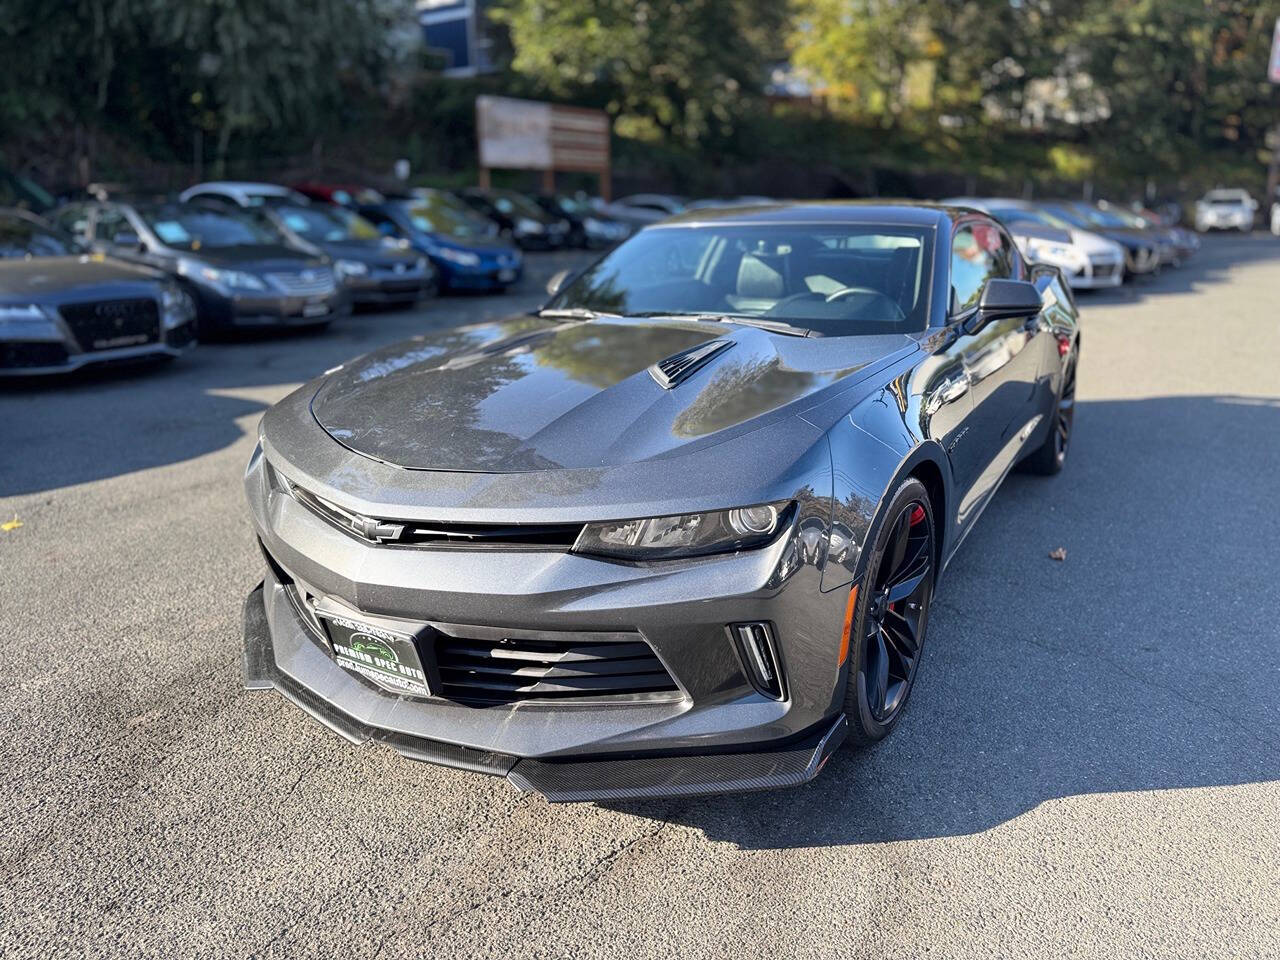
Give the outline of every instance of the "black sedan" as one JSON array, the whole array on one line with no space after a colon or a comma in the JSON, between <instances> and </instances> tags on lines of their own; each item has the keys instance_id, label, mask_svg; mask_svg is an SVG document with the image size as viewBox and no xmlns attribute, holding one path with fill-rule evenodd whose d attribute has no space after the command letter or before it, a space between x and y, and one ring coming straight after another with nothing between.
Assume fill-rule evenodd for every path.
<instances>
[{"instance_id":1,"label":"black sedan","mask_svg":"<svg viewBox=\"0 0 1280 960\"><path fill-rule=\"evenodd\" d=\"M472 209L498 224L502 235L510 239L523 249L545 250L562 248L569 242L570 222L561 216L550 214L532 200L516 191L501 189L468 188L458 194Z\"/></svg>"},{"instance_id":2,"label":"black sedan","mask_svg":"<svg viewBox=\"0 0 1280 960\"><path fill-rule=\"evenodd\" d=\"M329 258L290 247L279 233L241 212L166 201L130 203L113 201L74 204L57 212L57 221L81 235L94 249L128 261L159 268L174 276L193 295L198 307L198 328L202 336L240 328L323 326L350 307L342 288L337 282Z\"/></svg>"},{"instance_id":3,"label":"black sedan","mask_svg":"<svg viewBox=\"0 0 1280 960\"><path fill-rule=\"evenodd\" d=\"M787 204L686 214L642 231L557 290L541 311L420 336L359 358L307 383L265 414L244 483L268 574L244 607L246 685L277 690L352 742L379 740L412 757L498 776L559 801L685 795L794 785L815 777L841 740L871 745L899 725L921 663L935 585L1007 474L1018 465L1044 475L1062 471L1070 448L1078 357L1077 308L1056 267L1026 265L1005 228L984 213L934 205Z\"/></svg>"},{"instance_id":4,"label":"black sedan","mask_svg":"<svg viewBox=\"0 0 1280 960\"><path fill-rule=\"evenodd\" d=\"M563 219L569 223L568 245L576 248L596 249L615 245L628 237L632 231L631 227L596 210L588 201L560 194L540 194L531 198L548 215Z\"/></svg>"},{"instance_id":5,"label":"black sedan","mask_svg":"<svg viewBox=\"0 0 1280 960\"><path fill-rule=\"evenodd\" d=\"M0 210L0 377L58 373L93 365L175 358L193 344L194 309L190 297L162 273L87 253L73 238L35 216L16 210Z\"/></svg>"}]
</instances>

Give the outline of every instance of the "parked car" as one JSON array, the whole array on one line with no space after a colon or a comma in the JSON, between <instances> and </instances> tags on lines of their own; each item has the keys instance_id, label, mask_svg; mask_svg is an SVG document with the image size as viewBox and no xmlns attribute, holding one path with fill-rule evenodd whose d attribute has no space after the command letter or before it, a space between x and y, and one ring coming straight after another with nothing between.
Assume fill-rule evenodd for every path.
<instances>
[{"instance_id":1,"label":"parked car","mask_svg":"<svg viewBox=\"0 0 1280 960\"><path fill-rule=\"evenodd\" d=\"M433 193L361 206L357 210L384 235L408 243L412 249L427 256L438 272L440 291L485 290L503 290L520 280L523 272L523 257L519 250L492 237L486 225L470 214L460 214L455 207L456 199L443 194Z\"/></svg>"},{"instance_id":2,"label":"parked car","mask_svg":"<svg viewBox=\"0 0 1280 960\"><path fill-rule=\"evenodd\" d=\"M180 355L194 343L194 305L190 297L164 273L90 254L73 238L49 222L22 210L4 209L0 211L0 376L51 374L111 363L170 360Z\"/></svg>"},{"instance_id":3,"label":"parked car","mask_svg":"<svg viewBox=\"0 0 1280 960\"><path fill-rule=\"evenodd\" d=\"M669 195L655 194L634 194L608 203L602 202L597 206L602 212L637 227L643 226L663 220L683 211L687 203L684 198Z\"/></svg>"},{"instance_id":4,"label":"parked car","mask_svg":"<svg viewBox=\"0 0 1280 960\"><path fill-rule=\"evenodd\" d=\"M1124 274L1126 278L1149 274L1159 269L1161 262L1161 246L1157 239L1142 231L1120 225L1108 226L1078 209L1072 201L1037 202L1034 207L1075 228L1090 231L1119 244L1125 251L1125 267Z\"/></svg>"},{"instance_id":5,"label":"parked car","mask_svg":"<svg viewBox=\"0 0 1280 960\"><path fill-rule=\"evenodd\" d=\"M309 198L289 187L263 182L231 181L214 181L194 185L178 194L178 201L186 203L202 200L221 202L240 208L249 208L283 203L298 205L308 202Z\"/></svg>"},{"instance_id":6,"label":"parked car","mask_svg":"<svg viewBox=\"0 0 1280 960\"><path fill-rule=\"evenodd\" d=\"M1132 227L1149 231L1161 239L1163 256L1164 251L1172 251L1172 263L1180 264L1194 254L1200 247L1199 237L1193 232L1165 222L1164 218L1153 212L1111 203L1105 200L1100 200L1094 205L1100 210L1117 218L1122 222Z\"/></svg>"},{"instance_id":7,"label":"parked car","mask_svg":"<svg viewBox=\"0 0 1280 960\"><path fill-rule=\"evenodd\" d=\"M620 242L630 235L631 229L628 225L605 215L596 210L585 200L561 194L542 194L531 198L550 216L565 220L569 223L568 245L576 248L595 249L610 246Z\"/></svg>"},{"instance_id":8,"label":"parked car","mask_svg":"<svg viewBox=\"0 0 1280 960\"><path fill-rule=\"evenodd\" d=\"M985 212L1001 221L1010 232L1023 255L1031 262L1048 264L1058 267L1073 289L1093 289L1119 286L1123 282L1125 266L1125 249L1120 244L1060 219L1021 200L1002 198L957 197L944 200L943 204L967 207Z\"/></svg>"},{"instance_id":9,"label":"parked car","mask_svg":"<svg viewBox=\"0 0 1280 960\"><path fill-rule=\"evenodd\" d=\"M201 337L236 328L306 326L323 327L349 306L328 259L287 246L283 237L243 211L165 201L139 202L106 201L71 204L56 215L96 250L125 260L162 269L178 279L194 297L198 312L198 327Z\"/></svg>"},{"instance_id":10,"label":"parked car","mask_svg":"<svg viewBox=\"0 0 1280 960\"><path fill-rule=\"evenodd\" d=\"M455 224L458 234L480 239L497 241L501 239L501 229L498 223L478 211L456 194L447 190L427 187L414 187L404 196L397 196L389 199L412 199L423 201L426 205L439 210Z\"/></svg>"},{"instance_id":11,"label":"parked car","mask_svg":"<svg viewBox=\"0 0 1280 960\"><path fill-rule=\"evenodd\" d=\"M1055 267L1028 267L1001 224L981 213L922 204L795 204L694 214L642 230L554 293L541 311L428 334L377 351L312 380L266 412L244 477L250 516L265 558L265 577L243 607L245 685L274 689L353 742L380 741L412 757L496 776L560 802L702 794L797 785L816 776L843 739L863 747L884 739L898 723L919 671L935 583L1011 469L1058 474L1070 451L1078 354L1077 307Z\"/></svg>"},{"instance_id":12,"label":"parked car","mask_svg":"<svg viewBox=\"0 0 1280 960\"><path fill-rule=\"evenodd\" d=\"M458 196L476 211L498 224L502 235L509 238L522 248L544 250L561 248L569 242L570 222L563 217L550 214L528 197L511 190L487 190L479 188L469 188L459 192Z\"/></svg>"},{"instance_id":13,"label":"parked car","mask_svg":"<svg viewBox=\"0 0 1280 960\"><path fill-rule=\"evenodd\" d=\"M1232 229L1249 233L1253 228L1258 204L1246 190L1233 188L1219 188L1208 192L1195 203L1195 229L1200 232L1218 229Z\"/></svg>"},{"instance_id":14,"label":"parked car","mask_svg":"<svg viewBox=\"0 0 1280 960\"><path fill-rule=\"evenodd\" d=\"M188 202L225 204L246 210L280 234L288 244L314 255L330 258L336 278L353 304L370 305L407 304L434 294L438 284L436 270L425 256L410 249L406 241L382 236L375 226L348 208L326 203L314 203L296 190L271 184L238 182L205 184L190 188L180 196Z\"/></svg>"},{"instance_id":15,"label":"parked car","mask_svg":"<svg viewBox=\"0 0 1280 960\"><path fill-rule=\"evenodd\" d=\"M383 202L388 198L378 190L358 183L334 183L314 181L306 181L292 185L292 189L313 200L337 204L342 206L353 207L363 204L374 204Z\"/></svg>"}]
</instances>

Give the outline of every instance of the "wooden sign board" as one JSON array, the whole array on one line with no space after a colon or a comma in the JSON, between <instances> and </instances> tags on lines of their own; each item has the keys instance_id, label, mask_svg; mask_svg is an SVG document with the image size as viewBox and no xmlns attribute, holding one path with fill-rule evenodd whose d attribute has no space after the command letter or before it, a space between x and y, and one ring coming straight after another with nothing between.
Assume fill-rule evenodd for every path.
<instances>
[{"instance_id":1,"label":"wooden sign board","mask_svg":"<svg viewBox=\"0 0 1280 960\"><path fill-rule=\"evenodd\" d=\"M540 170L544 172L544 188L554 190L554 172L559 171L587 172L600 174L602 197L609 199L610 156L610 120L604 111L496 96L479 96L476 100L477 134L481 186L488 186L490 171L495 168Z\"/></svg>"}]
</instances>

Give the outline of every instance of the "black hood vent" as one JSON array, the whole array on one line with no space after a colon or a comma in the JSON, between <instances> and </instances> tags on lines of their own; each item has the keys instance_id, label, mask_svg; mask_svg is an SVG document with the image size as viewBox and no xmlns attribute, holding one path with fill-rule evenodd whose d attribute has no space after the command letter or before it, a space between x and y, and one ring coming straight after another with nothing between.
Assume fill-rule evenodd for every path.
<instances>
[{"instance_id":1,"label":"black hood vent","mask_svg":"<svg viewBox=\"0 0 1280 960\"><path fill-rule=\"evenodd\" d=\"M732 340L716 339L669 356L648 368L651 375L663 388L670 389L682 382L720 353L734 345Z\"/></svg>"}]
</instances>

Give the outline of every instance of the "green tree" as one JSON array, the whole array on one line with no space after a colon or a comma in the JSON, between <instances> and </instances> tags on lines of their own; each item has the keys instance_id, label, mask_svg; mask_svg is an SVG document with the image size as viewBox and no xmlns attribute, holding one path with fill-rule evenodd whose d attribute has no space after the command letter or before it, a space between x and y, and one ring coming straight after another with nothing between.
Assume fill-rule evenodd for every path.
<instances>
[{"instance_id":1,"label":"green tree","mask_svg":"<svg viewBox=\"0 0 1280 960\"><path fill-rule=\"evenodd\" d=\"M730 134L746 103L762 89L770 59L784 56L780 37L789 12L781 0L506 0L493 11L493 18L508 28L514 52L512 69L549 95L598 104L619 119L618 131L642 138L671 140L691 144Z\"/></svg>"}]
</instances>

